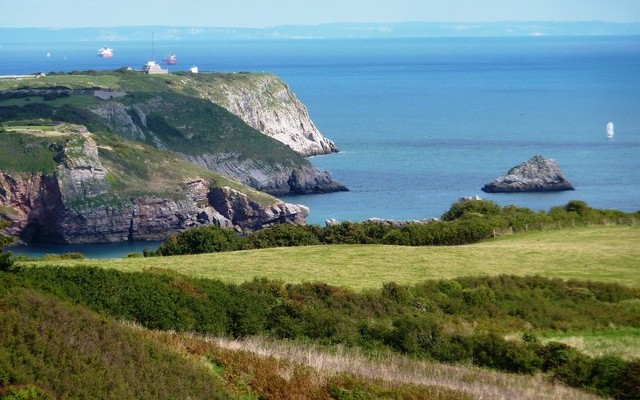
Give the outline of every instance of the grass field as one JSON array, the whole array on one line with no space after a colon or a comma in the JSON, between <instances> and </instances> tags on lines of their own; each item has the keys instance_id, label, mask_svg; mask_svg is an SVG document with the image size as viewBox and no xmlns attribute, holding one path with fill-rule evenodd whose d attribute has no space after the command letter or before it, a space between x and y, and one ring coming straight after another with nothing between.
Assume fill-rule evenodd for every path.
<instances>
[{"instance_id":1,"label":"grass field","mask_svg":"<svg viewBox=\"0 0 640 400\"><path fill-rule=\"evenodd\" d=\"M602 330L580 331L571 331L564 333L555 332L543 333L540 335L543 342L555 341L564 343L577 349L586 354L593 356L614 355L618 355L626 359L640 358L640 328L624 327Z\"/></svg>"},{"instance_id":2,"label":"grass field","mask_svg":"<svg viewBox=\"0 0 640 400\"><path fill-rule=\"evenodd\" d=\"M448 278L473 275L513 274L615 282L640 288L640 226L598 226L519 234L477 244L452 247L409 247L374 245L347 245L282 248L186 256L97 260L39 261L35 265L72 265L87 264L127 271L139 271L148 268L164 268L195 277L214 278L237 283L260 277L282 280L288 282L319 281L358 289L379 288L384 282L413 283L429 279Z\"/></svg>"}]
</instances>

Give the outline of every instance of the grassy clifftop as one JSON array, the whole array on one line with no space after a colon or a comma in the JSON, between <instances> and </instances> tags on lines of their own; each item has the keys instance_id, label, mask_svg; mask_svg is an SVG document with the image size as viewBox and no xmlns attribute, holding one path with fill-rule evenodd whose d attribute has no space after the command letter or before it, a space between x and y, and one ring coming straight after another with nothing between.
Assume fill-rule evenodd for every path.
<instances>
[{"instance_id":1,"label":"grassy clifftop","mask_svg":"<svg viewBox=\"0 0 640 400\"><path fill-rule=\"evenodd\" d=\"M0 80L0 126L43 124L64 122L82 125L95 135L114 136L129 141L141 142L159 149L176 152L192 163L238 180L247 186L276 195L292 193L320 193L346 189L341 184L333 181L329 173L318 170L300 154L322 154L335 150L335 145L317 132L304 107L276 76L265 74L254 74L148 75L134 71L116 71L55 74L38 78ZM278 87L264 88L272 84Z\"/></svg>"},{"instance_id":2,"label":"grassy clifftop","mask_svg":"<svg viewBox=\"0 0 640 400\"><path fill-rule=\"evenodd\" d=\"M107 172L106 178L112 197L125 199L134 196L184 197L185 182L195 179L206 179L212 187L230 187L246 194L252 200L264 205L273 204L278 200L273 197L242 185L236 181L207 169L192 164L172 152L164 151L140 142L128 141L112 135L99 134L91 136L97 145L98 155ZM66 161L75 153L81 158L85 139L76 133L82 128L76 125L66 123L60 124L20 126L16 125L7 126L0 134L0 170L9 173L42 173L51 175L58 165Z\"/></svg>"},{"instance_id":3,"label":"grassy clifftop","mask_svg":"<svg viewBox=\"0 0 640 400\"><path fill-rule=\"evenodd\" d=\"M306 161L280 142L269 138L247 125L242 120L225 109L211 102L209 98L225 98L219 91L221 82L243 88L255 87L257 81L268 74L206 74L193 76L183 75L148 75L132 71L106 71L93 74L65 74L18 80L0 80L0 123L13 119L35 119L40 118L79 123L92 127L92 132L106 131L124 137L128 135L127 129L136 128L140 131L138 139L156 146L159 139L165 147L188 154L198 155L204 152L214 153L222 151L241 154L245 157L272 163L276 161L292 165L307 165ZM132 121L117 121L118 117L127 119L127 115L111 110L109 114L99 115L85 111L99 109L106 103L93 96L93 90L100 90L126 93L126 96L111 99L125 107L139 106L149 120L143 122L136 119L130 110L121 110L130 114Z\"/></svg>"}]
</instances>

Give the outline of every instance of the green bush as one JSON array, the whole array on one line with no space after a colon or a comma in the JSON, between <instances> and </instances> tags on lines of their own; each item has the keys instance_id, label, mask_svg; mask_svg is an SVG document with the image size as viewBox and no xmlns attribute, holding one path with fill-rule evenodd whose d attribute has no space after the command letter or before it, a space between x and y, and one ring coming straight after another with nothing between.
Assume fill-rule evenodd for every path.
<instances>
[{"instance_id":1,"label":"green bush","mask_svg":"<svg viewBox=\"0 0 640 400\"><path fill-rule=\"evenodd\" d=\"M32 385L26 385L24 386L17 386L9 387L3 390L0 390L0 400L54 400L55 396L52 395L47 392Z\"/></svg>"},{"instance_id":2,"label":"green bush","mask_svg":"<svg viewBox=\"0 0 640 400\"><path fill-rule=\"evenodd\" d=\"M635 400L640 399L640 360L636 359L627 363L619 378L617 386L610 389L615 399L626 400Z\"/></svg>"},{"instance_id":3,"label":"green bush","mask_svg":"<svg viewBox=\"0 0 640 400\"><path fill-rule=\"evenodd\" d=\"M9 244L13 242L13 240L11 237L0 234L0 271L8 271L12 269L14 263L14 259L11 252L3 252L3 248ZM6 221L0 219L0 230L8 226L10 224Z\"/></svg>"},{"instance_id":4,"label":"green bush","mask_svg":"<svg viewBox=\"0 0 640 400\"><path fill-rule=\"evenodd\" d=\"M450 221L464 218L482 216L488 217L497 215L502 211L499 205L493 201L489 200L462 200L452 204L449 210L442 215L442 220L446 221Z\"/></svg>"},{"instance_id":5,"label":"green bush","mask_svg":"<svg viewBox=\"0 0 640 400\"><path fill-rule=\"evenodd\" d=\"M616 356L604 356L593 359L589 386L598 394L602 396L610 396L614 394L614 389L618 387L624 379L623 375L627 366L627 362Z\"/></svg>"},{"instance_id":6,"label":"green bush","mask_svg":"<svg viewBox=\"0 0 640 400\"><path fill-rule=\"evenodd\" d=\"M317 234L318 227L313 226L300 226L289 224L278 224L268 228L255 232L248 236L245 241L244 248L252 249L299 246L314 245L321 244Z\"/></svg>"},{"instance_id":7,"label":"green bush","mask_svg":"<svg viewBox=\"0 0 640 400\"><path fill-rule=\"evenodd\" d=\"M242 248L243 241L231 230L213 226L208 226L204 227L197 227L169 237L158 249L159 254L164 256L208 253L238 250Z\"/></svg>"},{"instance_id":8,"label":"green bush","mask_svg":"<svg viewBox=\"0 0 640 400\"><path fill-rule=\"evenodd\" d=\"M507 341L500 335L490 332L491 333L481 334L474 337L473 352L473 362L478 365L510 372L531 374L539 370L543 364L543 360L536 351L537 346L534 344L516 341Z\"/></svg>"}]
</instances>

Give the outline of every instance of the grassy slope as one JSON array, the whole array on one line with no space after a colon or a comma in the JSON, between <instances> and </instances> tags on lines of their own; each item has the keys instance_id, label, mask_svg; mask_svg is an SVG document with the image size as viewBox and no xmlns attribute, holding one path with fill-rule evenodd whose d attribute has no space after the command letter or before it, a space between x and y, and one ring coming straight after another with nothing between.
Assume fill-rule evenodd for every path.
<instances>
[{"instance_id":1,"label":"grassy slope","mask_svg":"<svg viewBox=\"0 0 640 400\"><path fill-rule=\"evenodd\" d=\"M637 270L640 262L640 228L632 226L599 226L522 234L472 245L449 247L411 247L368 245L315 246L291 248L280 248L226 253L154 258L132 258L101 260L91 260L88 264L127 271L138 271L152 267L171 269L190 276L222 279L231 282L243 282L258 276L290 282L318 281L360 289L379 288L384 282L413 283L429 279L488 274L538 275L568 279L576 278L619 283L640 287L640 275ZM69 261L65 265L87 264L87 260ZM37 265L61 264L57 262L38 262Z\"/></svg>"},{"instance_id":2,"label":"grassy slope","mask_svg":"<svg viewBox=\"0 0 640 400\"><path fill-rule=\"evenodd\" d=\"M29 290L15 290L0 300L0 387L31 384L60 399L77 398L110 399L165 399L180 398L203 399L227 399L231 398L222 382L210 373L205 366L192 363L161 345L140 338L113 321L107 320L81 307L69 305Z\"/></svg>"},{"instance_id":3,"label":"grassy slope","mask_svg":"<svg viewBox=\"0 0 640 400\"><path fill-rule=\"evenodd\" d=\"M305 165L309 162L281 143L264 135L249 126L225 109L210 102L209 98L219 100L221 105L227 99L218 93L221 89L220 84L231 85L249 90L256 87L265 74L202 74L194 76L172 74L168 75L146 75L135 72L120 73L106 70L98 75L52 75L40 78L0 81L0 91L21 88L42 88L60 86L76 89L99 87L106 89L136 93L142 99L131 96L118 100L128 104L134 103L150 96L160 96L176 105L160 111L151 119L152 127L171 148L189 154L213 153L221 150L245 155L249 158L269 163L278 162L285 165ZM22 99L0 99L0 106L10 106L40 103L56 107L65 104L80 106L95 104L95 99L77 95L45 102L41 97L33 97L26 101ZM189 145L183 146L183 141Z\"/></svg>"},{"instance_id":4,"label":"grassy slope","mask_svg":"<svg viewBox=\"0 0 640 400\"><path fill-rule=\"evenodd\" d=\"M547 342L554 341L564 343L576 348L586 354L593 356L600 356L612 354L621 356L626 359L640 359L640 328L626 327L618 327L609 329L599 330L575 331L560 332L554 331L544 332L540 334L542 341Z\"/></svg>"},{"instance_id":5,"label":"grassy slope","mask_svg":"<svg viewBox=\"0 0 640 400\"><path fill-rule=\"evenodd\" d=\"M146 399L263 399L267 400L342 399L360 398L393 400L406 398L432 400L472 399L463 393L465 383L442 385L438 383L379 378L371 379L361 374L356 376L325 369L313 369L303 363L290 362L270 357L259 357L249 352L224 349L212 343L188 336L128 327L97 315L80 306L72 306L33 291L20 289L8 293L0 302L0 399L5 393L28 385L47 395L37 398Z\"/></svg>"},{"instance_id":6,"label":"grassy slope","mask_svg":"<svg viewBox=\"0 0 640 400\"><path fill-rule=\"evenodd\" d=\"M216 187L228 186L247 194L249 198L263 205L274 204L277 200L273 197L244 186L232 179L225 177L210 170L193 165L171 152L163 151L141 143L126 141L110 135L93 135L99 149L99 155L108 173L107 178L114 196L124 198L141 195L155 195L172 198L184 196L184 181L199 178L207 179ZM40 172L51 174L60 161L61 147L73 137L68 130L75 128L67 123L61 125L36 127L28 126L13 126L0 133L0 170L8 172Z\"/></svg>"},{"instance_id":7,"label":"grassy slope","mask_svg":"<svg viewBox=\"0 0 640 400\"><path fill-rule=\"evenodd\" d=\"M129 105L136 104L148 109L147 122L149 129L164 143L165 148L190 155L219 154L232 155L240 161L248 158L266 170L309 166L309 162L283 144L260 133L223 108L203 98L202 90L206 89L207 94L215 93L219 81L249 88L255 86L264 74L204 74L195 78L183 75L152 76L135 73L102 72L98 75L53 75L38 79L10 80L0 80L0 90L27 88L67 87L72 89L101 88L127 92L133 95L117 100ZM28 120L29 124L57 120L84 125L95 135L97 143L114 141L113 135L128 137L128 132L110 131L106 122L84 108L102 103L97 99L84 95L72 95L51 100L44 100L40 95L24 98L0 98L0 122L7 126ZM129 179L115 171L115 178L122 178L118 187L135 187L137 192L144 191L150 179L159 178L150 171L139 174ZM250 198L262 204L273 204L274 199L229 182L225 184L248 194ZM130 149L114 157L119 159L121 165L137 163L136 159L124 160L130 156ZM12 152L21 150L22 146L14 140L7 149ZM38 166L45 165L39 169L51 169L51 165L40 162L42 154L36 154ZM177 169L189 169L184 162L175 162ZM157 145L148 133L147 145ZM163 179L158 186L165 187L167 179ZM226 181L216 173L216 181ZM24 153L24 159L35 155ZM170 185L170 191L175 191L175 185ZM201 85L196 92L193 85ZM140 168L133 168L132 172L139 172ZM28 159L19 162L28 164ZM48 153L46 147L41 152ZM14 170L11 165L6 170ZM200 172L200 176L208 174Z\"/></svg>"},{"instance_id":8,"label":"grassy slope","mask_svg":"<svg viewBox=\"0 0 640 400\"><path fill-rule=\"evenodd\" d=\"M597 399L597 396L545 380L539 376L527 376L497 372L479 368L421 361L388 354L373 358L352 350L341 348L331 350L313 345L302 345L287 341L277 341L255 337L243 340L204 337L196 335L140 329L142 335L167 344L185 354L200 356L206 353L206 358L215 365L224 366L224 377L242 376L255 392L261 393L264 399L293 399L297 400L322 398L317 391L323 386L333 388L334 398L361 400L380 397L387 400L400 399L437 399L454 398L458 400L469 398L552 400L559 399ZM363 386L359 379L368 384ZM349 378L354 374L358 379Z\"/></svg>"}]
</instances>

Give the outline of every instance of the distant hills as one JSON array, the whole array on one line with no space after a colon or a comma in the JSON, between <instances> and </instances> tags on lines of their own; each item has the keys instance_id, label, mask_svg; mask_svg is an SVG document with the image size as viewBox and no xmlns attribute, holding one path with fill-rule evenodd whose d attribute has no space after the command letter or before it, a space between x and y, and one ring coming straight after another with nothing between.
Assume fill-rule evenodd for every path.
<instances>
[{"instance_id":1,"label":"distant hills","mask_svg":"<svg viewBox=\"0 0 640 400\"><path fill-rule=\"evenodd\" d=\"M640 23L614 23L599 21L577 22L515 22L473 23L445 22L361 23L338 23L304 26L293 25L264 28L146 26L142 27L65 28L0 28L0 43L55 42L114 42L148 40L153 32L156 40L167 41L255 40L302 39L342 39L448 37L569 36L630 35L640 35Z\"/></svg>"}]
</instances>

